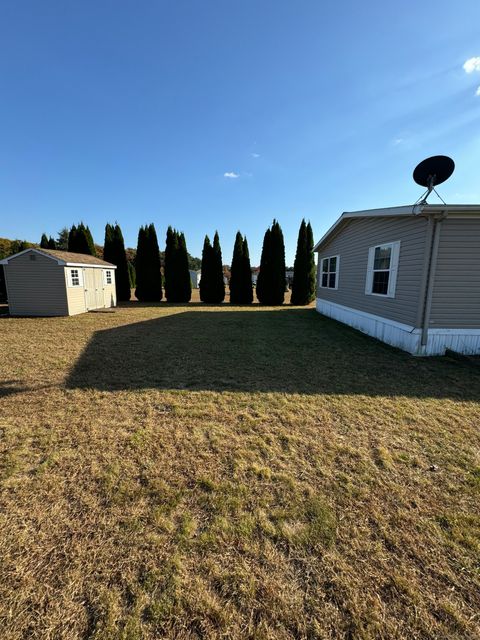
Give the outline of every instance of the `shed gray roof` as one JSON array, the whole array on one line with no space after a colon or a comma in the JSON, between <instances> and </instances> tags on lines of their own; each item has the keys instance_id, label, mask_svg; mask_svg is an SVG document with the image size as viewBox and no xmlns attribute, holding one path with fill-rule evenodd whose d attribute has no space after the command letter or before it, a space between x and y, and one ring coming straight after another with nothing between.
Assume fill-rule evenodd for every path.
<instances>
[{"instance_id":1,"label":"shed gray roof","mask_svg":"<svg viewBox=\"0 0 480 640\"><path fill-rule=\"evenodd\" d=\"M57 260L58 264L69 265L104 266L116 269L116 265L105 261L95 256L71 252L65 251L32 247L4 259L0 263L5 264L18 256L31 251L45 255L50 258Z\"/></svg>"}]
</instances>

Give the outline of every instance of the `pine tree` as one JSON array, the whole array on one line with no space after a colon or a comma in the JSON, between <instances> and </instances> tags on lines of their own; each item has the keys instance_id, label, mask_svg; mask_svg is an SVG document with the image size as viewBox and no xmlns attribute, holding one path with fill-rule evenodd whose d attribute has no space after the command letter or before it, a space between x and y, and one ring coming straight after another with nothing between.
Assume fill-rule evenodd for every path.
<instances>
[{"instance_id":1,"label":"pine tree","mask_svg":"<svg viewBox=\"0 0 480 640\"><path fill-rule=\"evenodd\" d=\"M141 227L139 231L137 249L135 266L136 272L136 287L135 294L138 300L142 302L159 302L162 298L160 263L160 257L157 237L154 225L150 224Z\"/></svg>"},{"instance_id":2,"label":"pine tree","mask_svg":"<svg viewBox=\"0 0 480 640\"><path fill-rule=\"evenodd\" d=\"M48 240L48 249L51 249L56 250L57 248L56 242L52 236L50 236Z\"/></svg>"},{"instance_id":3,"label":"pine tree","mask_svg":"<svg viewBox=\"0 0 480 640\"><path fill-rule=\"evenodd\" d=\"M261 304L276 305L280 305L284 303L285 285L285 253L283 233L278 222L274 220L271 227L265 232L261 258L260 271L257 282L257 296Z\"/></svg>"},{"instance_id":4,"label":"pine tree","mask_svg":"<svg viewBox=\"0 0 480 640\"><path fill-rule=\"evenodd\" d=\"M58 236L56 241L56 245L57 249L65 251L69 250L68 249L69 231L67 227L63 227L58 233Z\"/></svg>"},{"instance_id":5,"label":"pine tree","mask_svg":"<svg viewBox=\"0 0 480 640\"><path fill-rule=\"evenodd\" d=\"M291 303L297 305L307 305L314 299L315 291L315 267L313 253L313 235L310 223L306 224L303 219L299 230L294 267L294 273L292 287Z\"/></svg>"},{"instance_id":6,"label":"pine tree","mask_svg":"<svg viewBox=\"0 0 480 640\"><path fill-rule=\"evenodd\" d=\"M178 237L176 232L175 232L170 225L167 230L166 245L164 256L164 267L165 289L165 295L168 302L175 302L175 295L176 283L175 279L176 271L176 266L175 262L178 251ZM137 283L138 281L138 267L136 264L137 274Z\"/></svg>"},{"instance_id":7,"label":"pine tree","mask_svg":"<svg viewBox=\"0 0 480 640\"><path fill-rule=\"evenodd\" d=\"M46 234L44 232L41 237L40 248L48 249L48 238Z\"/></svg>"}]
</instances>

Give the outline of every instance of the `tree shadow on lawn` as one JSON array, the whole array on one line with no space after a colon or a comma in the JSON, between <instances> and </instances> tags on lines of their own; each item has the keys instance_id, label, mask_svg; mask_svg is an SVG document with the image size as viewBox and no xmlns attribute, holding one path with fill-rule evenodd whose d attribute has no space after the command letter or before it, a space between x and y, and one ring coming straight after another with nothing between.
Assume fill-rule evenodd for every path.
<instances>
[{"instance_id":1,"label":"tree shadow on lawn","mask_svg":"<svg viewBox=\"0 0 480 640\"><path fill-rule=\"evenodd\" d=\"M448 358L416 358L368 337L344 325L320 315L311 309L282 308L277 310L247 311L188 311L96 332L65 383L70 388L92 388L100 390L171 389L319 394L359 394L373 396L447 397L464 400L480 400L480 371L466 362Z\"/></svg>"}]
</instances>

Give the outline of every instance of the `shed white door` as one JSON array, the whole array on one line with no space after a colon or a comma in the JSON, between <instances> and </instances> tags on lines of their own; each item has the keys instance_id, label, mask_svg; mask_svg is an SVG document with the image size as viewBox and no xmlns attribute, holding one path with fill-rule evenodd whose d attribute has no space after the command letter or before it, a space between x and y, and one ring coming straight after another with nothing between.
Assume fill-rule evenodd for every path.
<instances>
[{"instance_id":1,"label":"shed white door","mask_svg":"<svg viewBox=\"0 0 480 640\"><path fill-rule=\"evenodd\" d=\"M95 282L96 304L96 308L105 308L104 291L104 287L102 269L96 268L91 270L95 273Z\"/></svg>"},{"instance_id":2,"label":"shed white door","mask_svg":"<svg viewBox=\"0 0 480 640\"><path fill-rule=\"evenodd\" d=\"M96 290L95 273L96 269L91 268L89 269L84 269L84 277L85 297L87 310L93 309L97 308L96 301Z\"/></svg>"}]
</instances>

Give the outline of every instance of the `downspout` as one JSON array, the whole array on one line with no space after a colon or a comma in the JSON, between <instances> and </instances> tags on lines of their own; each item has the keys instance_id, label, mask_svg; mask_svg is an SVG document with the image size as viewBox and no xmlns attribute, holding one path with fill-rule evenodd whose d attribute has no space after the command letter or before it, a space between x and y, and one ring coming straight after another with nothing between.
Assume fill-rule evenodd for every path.
<instances>
[{"instance_id":1,"label":"downspout","mask_svg":"<svg viewBox=\"0 0 480 640\"><path fill-rule=\"evenodd\" d=\"M428 339L428 332L430 321L433 292L438 253L442 222L447 216L447 209L438 216L433 217L433 240L430 258L430 262L427 280L427 285L425 293L425 300L421 339L421 346L426 346Z\"/></svg>"}]
</instances>

